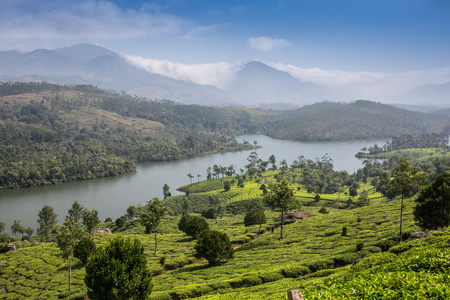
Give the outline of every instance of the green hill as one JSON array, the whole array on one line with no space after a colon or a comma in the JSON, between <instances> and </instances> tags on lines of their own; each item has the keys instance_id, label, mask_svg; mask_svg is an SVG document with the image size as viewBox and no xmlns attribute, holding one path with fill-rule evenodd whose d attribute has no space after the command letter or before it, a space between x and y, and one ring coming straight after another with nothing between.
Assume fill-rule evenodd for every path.
<instances>
[{"instance_id":1,"label":"green hill","mask_svg":"<svg viewBox=\"0 0 450 300\"><path fill-rule=\"evenodd\" d=\"M364 100L360 100L350 103L321 102L294 110L281 113L278 118L271 122L266 134L272 137L276 138L300 141L338 141L373 138L388 138L404 134L417 135L428 133L448 133L449 118L445 116L414 112L388 105Z\"/></svg>"}]
</instances>

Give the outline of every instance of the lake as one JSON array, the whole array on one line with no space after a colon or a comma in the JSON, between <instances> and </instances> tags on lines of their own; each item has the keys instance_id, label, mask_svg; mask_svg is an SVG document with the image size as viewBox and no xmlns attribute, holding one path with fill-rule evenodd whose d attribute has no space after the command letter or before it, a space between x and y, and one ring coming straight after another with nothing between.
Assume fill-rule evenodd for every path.
<instances>
[{"instance_id":1,"label":"lake","mask_svg":"<svg viewBox=\"0 0 450 300\"><path fill-rule=\"evenodd\" d=\"M178 161L143 164L138 165L137 171L129 174L113 177L75 182L46 187L11 190L0 190L0 221L7 221L7 233L11 232L10 228L13 223L14 219L20 220L25 227L37 228L37 215L44 205L51 205L58 215L58 219L61 224L71 206L75 200L89 209L97 209L102 222L107 216L115 219L126 213L126 209L131 205L144 204L154 197L164 198L162 187L166 182L170 187L170 191L173 195L180 194L176 188L190 183L190 179L186 174L190 173L194 176L193 181L206 179L206 169L215 164L225 166L234 165L237 173L248 163L247 158L253 150L237 152L214 154ZM368 147L376 144L380 146L385 143L386 139L348 141L344 142L299 142L280 140L261 135L245 135L237 137L238 142L247 141L253 144L255 140L262 148L255 150L261 159L266 160L273 154L276 158L277 166L284 159L290 164L301 155L308 159L316 160L327 153L333 159L335 171L345 170L351 174L362 167L362 161L353 156L364 147Z\"/></svg>"}]
</instances>

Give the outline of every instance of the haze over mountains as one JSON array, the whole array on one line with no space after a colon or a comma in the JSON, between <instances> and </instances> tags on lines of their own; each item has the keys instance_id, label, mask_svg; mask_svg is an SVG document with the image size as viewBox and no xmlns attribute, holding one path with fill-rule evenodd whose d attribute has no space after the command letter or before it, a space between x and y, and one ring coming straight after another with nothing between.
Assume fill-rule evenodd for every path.
<instances>
[{"instance_id":1,"label":"haze over mountains","mask_svg":"<svg viewBox=\"0 0 450 300\"><path fill-rule=\"evenodd\" d=\"M40 49L25 53L14 51L0 51L0 81L45 81L66 84L92 84L102 88L118 91L125 91L130 94L155 99L167 99L188 104L213 105L232 105L255 106L265 103L291 103L299 106L327 100L332 101L350 101L358 99L360 95L367 95L367 90L363 94L364 86L355 88L355 93L336 87L332 87L309 80L301 80L285 71L281 71L261 62L253 61L241 64L233 74L227 84L221 87L196 83L192 81L177 79L147 71L128 58L102 47L88 44L80 44L69 47L59 48L54 50ZM419 86L396 98L388 100L392 103L397 103L420 105L450 106L450 82L438 85L429 85ZM373 98L368 100L379 100Z\"/></svg>"}]
</instances>

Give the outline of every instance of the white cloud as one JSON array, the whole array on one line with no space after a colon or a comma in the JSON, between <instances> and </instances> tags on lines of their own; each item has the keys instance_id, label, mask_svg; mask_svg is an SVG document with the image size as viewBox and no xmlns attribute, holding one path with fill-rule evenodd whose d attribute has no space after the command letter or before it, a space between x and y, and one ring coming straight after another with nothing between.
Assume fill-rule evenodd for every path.
<instances>
[{"instance_id":1,"label":"white cloud","mask_svg":"<svg viewBox=\"0 0 450 300\"><path fill-rule=\"evenodd\" d=\"M302 81L307 81L312 82L332 88L343 92L347 95L352 95L353 99L361 98L374 100L377 99L394 99L402 95L416 87L423 85L432 85L450 82L450 68L441 68L429 70L424 70L396 73L366 72L354 72L335 70L325 70L318 68L300 68L292 65L279 63L268 64L276 69L290 73L294 77Z\"/></svg>"},{"instance_id":2,"label":"white cloud","mask_svg":"<svg viewBox=\"0 0 450 300\"><path fill-rule=\"evenodd\" d=\"M206 85L214 85L218 87L224 88L229 82L240 67L240 63L231 64L223 62L204 64L187 64L175 63L165 60L159 60L128 55L124 56L130 63L147 71L153 73L155 73L173 78L183 80L189 80L196 83Z\"/></svg>"},{"instance_id":3,"label":"white cloud","mask_svg":"<svg viewBox=\"0 0 450 300\"><path fill-rule=\"evenodd\" d=\"M62 1L56 0L40 1L28 0L16 1L0 0L0 38L7 39L15 39L38 38L45 40L66 38L122 39L143 36L154 36L179 32L185 20L174 16L157 12L151 12L147 9L137 10L123 10L111 2L98 0L68 0Z\"/></svg>"},{"instance_id":4,"label":"white cloud","mask_svg":"<svg viewBox=\"0 0 450 300\"><path fill-rule=\"evenodd\" d=\"M265 52L270 50L274 48L282 47L286 46L290 44L287 40L281 39L275 39L267 37L250 37L247 42L247 45L251 48L261 50Z\"/></svg>"}]
</instances>

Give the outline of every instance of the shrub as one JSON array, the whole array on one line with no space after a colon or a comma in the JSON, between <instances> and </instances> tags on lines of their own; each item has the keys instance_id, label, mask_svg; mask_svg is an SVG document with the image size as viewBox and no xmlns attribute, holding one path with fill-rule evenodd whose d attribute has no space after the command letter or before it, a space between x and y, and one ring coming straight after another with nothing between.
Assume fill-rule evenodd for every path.
<instances>
[{"instance_id":1,"label":"shrub","mask_svg":"<svg viewBox=\"0 0 450 300\"><path fill-rule=\"evenodd\" d=\"M305 264L306 267L313 273L320 270L327 269L334 266L334 261L332 260L318 260Z\"/></svg>"},{"instance_id":2,"label":"shrub","mask_svg":"<svg viewBox=\"0 0 450 300\"><path fill-rule=\"evenodd\" d=\"M378 241L375 245L376 246L380 247L383 252L386 251L390 250L389 249L397 244L396 239L389 238L387 239L382 239Z\"/></svg>"},{"instance_id":3,"label":"shrub","mask_svg":"<svg viewBox=\"0 0 450 300\"><path fill-rule=\"evenodd\" d=\"M88 237L83 237L75 246L73 256L77 258L83 262L83 263L87 263L88 259L90 255L95 254L96 250L96 246L92 238Z\"/></svg>"},{"instance_id":4,"label":"shrub","mask_svg":"<svg viewBox=\"0 0 450 300\"><path fill-rule=\"evenodd\" d=\"M197 242L195 246L195 257L200 258L202 257L206 259L210 265L217 265L220 261L225 259L232 258L233 254L233 249L232 249L230 240L227 234L216 230L203 230L198 237Z\"/></svg>"},{"instance_id":5,"label":"shrub","mask_svg":"<svg viewBox=\"0 0 450 300\"><path fill-rule=\"evenodd\" d=\"M131 240L130 238L125 239L121 236L118 236L111 240L107 246L101 246L97 249L97 253L93 255L86 266L86 275L84 280L88 290L88 297L92 299L147 299L152 290L151 273L148 268L146 256L144 252L144 248L138 239Z\"/></svg>"},{"instance_id":6,"label":"shrub","mask_svg":"<svg viewBox=\"0 0 450 300\"><path fill-rule=\"evenodd\" d=\"M125 225L126 221L126 217L124 216L121 217L117 219L116 220L115 222L116 226L120 228L121 227Z\"/></svg>"},{"instance_id":7,"label":"shrub","mask_svg":"<svg viewBox=\"0 0 450 300\"><path fill-rule=\"evenodd\" d=\"M111 217L107 217L104 222L106 223L110 222L114 222L113 221Z\"/></svg>"},{"instance_id":8,"label":"shrub","mask_svg":"<svg viewBox=\"0 0 450 300\"><path fill-rule=\"evenodd\" d=\"M327 208L324 207L326 206L322 206L322 208L317 212L324 214L328 214L329 212Z\"/></svg>"},{"instance_id":9,"label":"shrub","mask_svg":"<svg viewBox=\"0 0 450 300\"><path fill-rule=\"evenodd\" d=\"M361 256L357 253L353 253L355 252L351 253L347 253L339 255L335 257L333 257L334 265L336 267L342 267L356 262L360 257Z\"/></svg>"},{"instance_id":10,"label":"shrub","mask_svg":"<svg viewBox=\"0 0 450 300\"><path fill-rule=\"evenodd\" d=\"M274 272L265 272L267 273L258 274L258 275L261 279L263 283L271 282L276 281L282 279L283 279L283 277L280 273Z\"/></svg>"},{"instance_id":11,"label":"shrub","mask_svg":"<svg viewBox=\"0 0 450 300\"><path fill-rule=\"evenodd\" d=\"M30 241L31 239L31 237L29 236L24 236L20 239L23 241L25 240Z\"/></svg>"},{"instance_id":12,"label":"shrub","mask_svg":"<svg viewBox=\"0 0 450 300\"><path fill-rule=\"evenodd\" d=\"M281 272L284 277L291 278L296 278L300 276L306 275L310 273L310 269L307 267L303 265L297 265L299 266L294 266L286 268L281 270Z\"/></svg>"},{"instance_id":13,"label":"shrub","mask_svg":"<svg viewBox=\"0 0 450 300\"><path fill-rule=\"evenodd\" d=\"M178 225L179 229L189 235L195 238L203 231L209 229L209 226L207 222L204 218L196 216L192 216L184 215L186 216L182 216Z\"/></svg>"},{"instance_id":14,"label":"shrub","mask_svg":"<svg viewBox=\"0 0 450 300\"><path fill-rule=\"evenodd\" d=\"M210 209L203 211L202 216L203 217L207 219L216 219L217 217L217 213L215 209L214 208L210 208Z\"/></svg>"},{"instance_id":15,"label":"shrub","mask_svg":"<svg viewBox=\"0 0 450 300\"><path fill-rule=\"evenodd\" d=\"M356 244L356 251L361 251L363 249L364 245L365 244L361 241L358 241Z\"/></svg>"},{"instance_id":16,"label":"shrub","mask_svg":"<svg viewBox=\"0 0 450 300\"><path fill-rule=\"evenodd\" d=\"M344 226L342 229L342 236L346 236L347 234L347 226Z\"/></svg>"}]
</instances>

